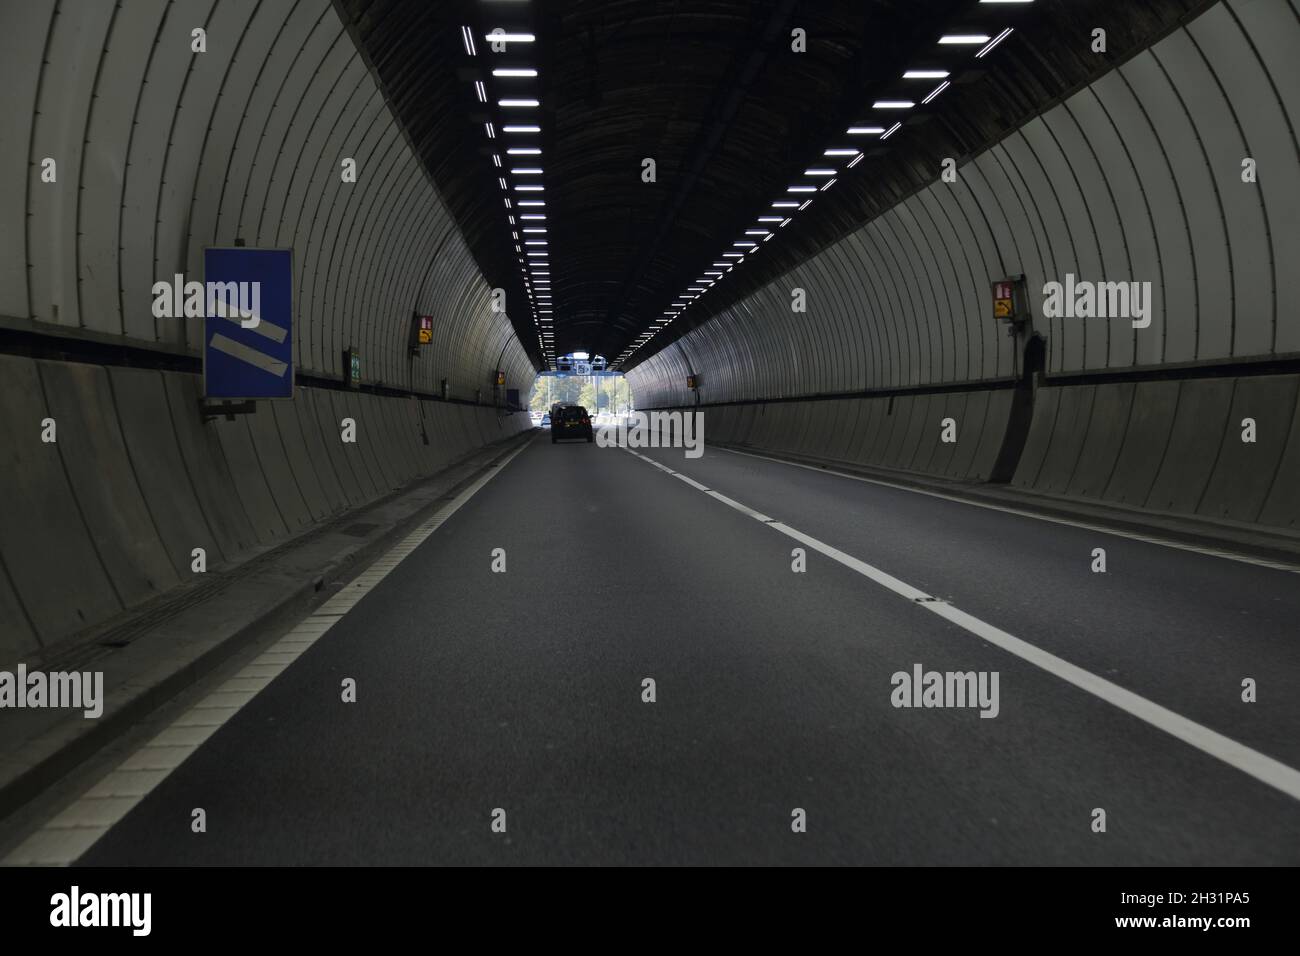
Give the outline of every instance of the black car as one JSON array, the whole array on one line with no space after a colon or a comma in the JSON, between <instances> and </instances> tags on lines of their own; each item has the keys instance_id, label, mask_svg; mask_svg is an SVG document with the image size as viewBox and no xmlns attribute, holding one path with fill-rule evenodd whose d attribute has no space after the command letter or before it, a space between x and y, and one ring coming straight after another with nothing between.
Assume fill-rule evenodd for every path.
<instances>
[{"instance_id":1,"label":"black car","mask_svg":"<svg viewBox=\"0 0 1300 956\"><path fill-rule=\"evenodd\" d=\"M591 419L585 407L578 405L564 405L553 410L551 417L551 436L553 444L561 439L584 438L588 442L594 441L594 434Z\"/></svg>"}]
</instances>

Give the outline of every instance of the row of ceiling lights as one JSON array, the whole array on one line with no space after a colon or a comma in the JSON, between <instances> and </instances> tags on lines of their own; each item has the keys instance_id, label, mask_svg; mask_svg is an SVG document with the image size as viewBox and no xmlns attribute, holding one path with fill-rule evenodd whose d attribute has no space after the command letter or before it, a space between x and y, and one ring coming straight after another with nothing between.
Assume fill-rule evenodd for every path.
<instances>
[{"instance_id":1,"label":"row of ceiling lights","mask_svg":"<svg viewBox=\"0 0 1300 956\"><path fill-rule=\"evenodd\" d=\"M750 228L697 279L678 295L651 327L635 339L612 364L617 367L627 360L726 275L774 238L777 230L790 224L794 216L808 208L818 192L825 192L836 183L840 170L833 162L848 160L845 169L856 167L862 160L864 153L856 147L836 146L824 150L823 157L827 162L804 169L805 180L788 187L783 197L771 203L770 211L758 217L754 227ZM937 45L967 48L977 46L976 58L982 59L1014 31L1009 26L993 36L980 33L942 35ZM902 78L907 81L940 81L921 101L922 105L929 104L949 86L951 73L941 69L917 69L905 71ZM847 136L872 136L881 141L888 139L901 128L901 120L888 125L852 125L845 130ZM875 100L872 109L883 112L912 110L918 104L910 99ZM1034 0L979 0L980 4L1028 4Z\"/></svg>"},{"instance_id":2,"label":"row of ceiling lights","mask_svg":"<svg viewBox=\"0 0 1300 956\"><path fill-rule=\"evenodd\" d=\"M490 142L491 158L506 210L507 218L537 333L540 351L549 369L555 366L553 315L547 217L541 161L541 128L537 120L505 120L499 126L489 119L484 125L484 134ZM533 33L512 32L497 28L483 35L489 53L496 47L512 58L509 66L491 68L491 75L509 94L521 93L520 85L538 79L537 69L520 62L511 49L536 42ZM533 116L519 111L538 110L541 101L528 95L504 95L495 100L502 116ZM467 56L478 57L478 47L472 27L462 26L462 40ZM474 80L474 89L479 104L489 105L489 91L483 79Z\"/></svg>"}]
</instances>

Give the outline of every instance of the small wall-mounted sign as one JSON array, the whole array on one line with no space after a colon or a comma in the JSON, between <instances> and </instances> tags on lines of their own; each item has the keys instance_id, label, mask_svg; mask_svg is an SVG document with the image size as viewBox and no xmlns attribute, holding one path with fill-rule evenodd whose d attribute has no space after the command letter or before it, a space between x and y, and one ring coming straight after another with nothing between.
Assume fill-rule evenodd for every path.
<instances>
[{"instance_id":1,"label":"small wall-mounted sign","mask_svg":"<svg viewBox=\"0 0 1300 956\"><path fill-rule=\"evenodd\" d=\"M1005 279L992 282L994 314L995 319L1011 321L1015 320L1014 292L1015 284L1013 280Z\"/></svg>"},{"instance_id":2,"label":"small wall-mounted sign","mask_svg":"<svg viewBox=\"0 0 1300 956\"><path fill-rule=\"evenodd\" d=\"M409 338L409 351L412 356L418 355L421 346L430 344L432 340L433 317L413 313Z\"/></svg>"},{"instance_id":3,"label":"small wall-mounted sign","mask_svg":"<svg viewBox=\"0 0 1300 956\"><path fill-rule=\"evenodd\" d=\"M348 388L359 389L361 382L361 363L359 352L354 348L347 348L343 353L344 381Z\"/></svg>"}]
</instances>

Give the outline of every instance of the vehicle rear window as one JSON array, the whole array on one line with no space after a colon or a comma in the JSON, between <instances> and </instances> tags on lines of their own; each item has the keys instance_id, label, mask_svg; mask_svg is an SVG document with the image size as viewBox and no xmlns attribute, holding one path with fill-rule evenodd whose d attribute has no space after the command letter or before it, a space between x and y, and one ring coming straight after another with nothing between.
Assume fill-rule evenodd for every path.
<instances>
[{"instance_id":1,"label":"vehicle rear window","mask_svg":"<svg viewBox=\"0 0 1300 956\"><path fill-rule=\"evenodd\" d=\"M579 420L587 416L586 409L579 407L561 409L561 416L566 420Z\"/></svg>"}]
</instances>

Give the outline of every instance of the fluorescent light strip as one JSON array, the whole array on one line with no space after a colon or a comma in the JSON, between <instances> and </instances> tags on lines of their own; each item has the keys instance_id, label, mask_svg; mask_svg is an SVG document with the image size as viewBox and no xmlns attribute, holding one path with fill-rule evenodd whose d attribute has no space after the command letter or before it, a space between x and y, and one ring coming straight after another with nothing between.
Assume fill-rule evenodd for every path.
<instances>
[{"instance_id":1,"label":"fluorescent light strip","mask_svg":"<svg viewBox=\"0 0 1300 956\"><path fill-rule=\"evenodd\" d=\"M544 186L537 184L518 184L514 187L516 191L527 191L532 192L544 190Z\"/></svg>"},{"instance_id":2,"label":"fluorescent light strip","mask_svg":"<svg viewBox=\"0 0 1300 956\"><path fill-rule=\"evenodd\" d=\"M491 74L496 77L509 78L537 77L537 70L530 68L494 68Z\"/></svg>"},{"instance_id":3,"label":"fluorescent light strip","mask_svg":"<svg viewBox=\"0 0 1300 956\"><path fill-rule=\"evenodd\" d=\"M924 104L928 104L940 94L950 85L949 81L945 80L925 97L922 102Z\"/></svg>"},{"instance_id":4,"label":"fluorescent light strip","mask_svg":"<svg viewBox=\"0 0 1300 956\"><path fill-rule=\"evenodd\" d=\"M498 30L484 35L485 40L489 42L497 42L508 43L512 42L529 43L536 41L534 34L522 33L513 34Z\"/></svg>"},{"instance_id":5,"label":"fluorescent light strip","mask_svg":"<svg viewBox=\"0 0 1300 956\"><path fill-rule=\"evenodd\" d=\"M472 56L476 55L476 50L471 30L468 26L461 26L462 34L463 44L468 55Z\"/></svg>"},{"instance_id":6,"label":"fluorescent light strip","mask_svg":"<svg viewBox=\"0 0 1300 956\"><path fill-rule=\"evenodd\" d=\"M885 131L884 127L866 126L853 126L848 128L847 135L879 135Z\"/></svg>"},{"instance_id":7,"label":"fluorescent light strip","mask_svg":"<svg viewBox=\"0 0 1300 956\"><path fill-rule=\"evenodd\" d=\"M487 135L489 139L495 139L496 135L494 127L490 121L485 124L485 130Z\"/></svg>"},{"instance_id":8,"label":"fluorescent light strip","mask_svg":"<svg viewBox=\"0 0 1300 956\"><path fill-rule=\"evenodd\" d=\"M796 208L799 204L793 201L776 201L772 203L772 208Z\"/></svg>"},{"instance_id":9,"label":"fluorescent light strip","mask_svg":"<svg viewBox=\"0 0 1300 956\"><path fill-rule=\"evenodd\" d=\"M762 229L745 230L745 235L755 235L762 236L771 235L770 230Z\"/></svg>"},{"instance_id":10,"label":"fluorescent light strip","mask_svg":"<svg viewBox=\"0 0 1300 956\"><path fill-rule=\"evenodd\" d=\"M991 39L986 35L977 34L969 35L962 35L945 35L940 38L938 43L942 45L981 45L986 43Z\"/></svg>"},{"instance_id":11,"label":"fluorescent light strip","mask_svg":"<svg viewBox=\"0 0 1300 956\"><path fill-rule=\"evenodd\" d=\"M761 216L756 220L759 222L765 222L770 223L783 221L781 216Z\"/></svg>"},{"instance_id":12,"label":"fluorescent light strip","mask_svg":"<svg viewBox=\"0 0 1300 956\"><path fill-rule=\"evenodd\" d=\"M513 98L504 99L498 100L498 105L503 108L534 108L539 107L540 103L537 99Z\"/></svg>"},{"instance_id":13,"label":"fluorescent light strip","mask_svg":"<svg viewBox=\"0 0 1300 956\"><path fill-rule=\"evenodd\" d=\"M858 154L859 150L852 148L832 148L824 151L823 155L828 157L847 156L851 157Z\"/></svg>"},{"instance_id":14,"label":"fluorescent light strip","mask_svg":"<svg viewBox=\"0 0 1300 956\"><path fill-rule=\"evenodd\" d=\"M837 173L835 169L827 168L811 168L804 171L804 175L811 176L833 176Z\"/></svg>"},{"instance_id":15,"label":"fluorescent light strip","mask_svg":"<svg viewBox=\"0 0 1300 956\"><path fill-rule=\"evenodd\" d=\"M1006 28L982 49L976 55L977 58L983 58L1008 36L1013 32L1012 28Z\"/></svg>"},{"instance_id":16,"label":"fluorescent light strip","mask_svg":"<svg viewBox=\"0 0 1300 956\"><path fill-rule=\"evenodd\" d=\"M903 75L903 79L945 79L949 77L950 72L942 70L908 70Z\"/></svg>"},{"instance_id":17,"label":"fluorescent light strip","mask_svg":"<svg viewBox=\"0 0 1300 956\"><path fill-rule=\"evenodd\" d=\"M882 100L873 102L873 109L909 109L915 106L914 101L902 100Z\"/></svg>"},{"instance_id":18,"label":"fluorescent light strip","mask_svg":"<svg viewBox=\"0 0 1300 956\"><path fill-rule=\"evenodd\" d=\"M519 200L518 203L520 207L542 207L546 205L545 200L541 200Z\"/></svg>"},{"instance_id":19,"label":"fluorescent light strip","mask_svg":"<svg viewBox=\"0 0 1300 956\"><path fill-rule=\"evenodd\" d=\"M510 170L513 175L540 175L544 171L539 167L517 167Z\"/></svg>"},{"instance_id":20,"label":"fluorescent light strip","mask_svg":"<svg viewBox=\"0 0 1300 956\"><path fill-rule=\"evenodd\" d=\"M809 185L807 186L792 186L787 189L787 193L808 193L817 191L817 187Z\"/></svg>"},{"instance_id":21,"label":"fluorescent light strip","mask_svg":"<svg viewBox=\"0 0 1300 956\"><path fill-rule=\"evenodd\" d=\"M530 125L503 125L503 132L510 133L541 133L540 126Z\"/></svg>"},{"instance_id":22,"label":"fluorescent light strip","mask_svg":"<svg viewBox=\"0 0 1300 956\"><path fill-rule=\"evenodd\" d=\"M541 149L534 147L512 147L507 149L507 155L541 155Z\"/></svg>"},{"instance_id":23,"label":"fluorescent light strip","mask_svg":"<svg viewBox=\"0 0 1300 956\"><path fill-rule=\"evenodd\" d=\"M520 216L521 220L538 221L543 221L547 218L545 214L523 214Z\"/></svg>"}]
</instances>

